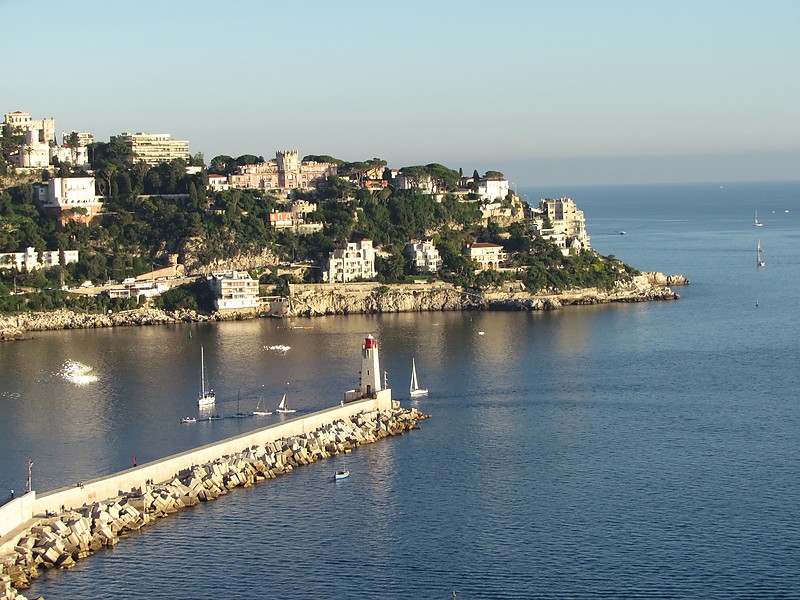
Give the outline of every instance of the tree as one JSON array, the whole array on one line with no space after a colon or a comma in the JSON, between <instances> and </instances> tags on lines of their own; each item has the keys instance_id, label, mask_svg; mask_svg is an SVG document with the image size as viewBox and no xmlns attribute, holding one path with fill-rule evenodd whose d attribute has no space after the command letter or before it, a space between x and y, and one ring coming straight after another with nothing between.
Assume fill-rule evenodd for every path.
<instances>
[{"instance_id":1,"label":"tree","mask_svg":"<svg viewBox=\"0 0 800 600\"><path fill-rule=\"evenodd\" d=\"M504 178L504 176L502 172L491 170L490 170L485 173L485 178Z\"/></svg>"},{"instance_id":2,"label":"tree","mask_svg":"<svg viewBox=\"0 0 800 600\"><path fill-rule=\"evenodd\" d=\"M64 141L65 145L69 148L71 152L72 162L73 165L77 163L77 149L80 145L80 140L79 135L76 131L72 131L71 133L66 136Z\"/></svg>"},{"instance_id":3,"label":"tree","mask_svg":"<svg viewBox=\"0 0 800 600\"><path fill-rule=\"evenodd\" d=\"M263 163L264 161L263 156L258 156L250 154L245 154L236 158L236 165L240 166Z\"/></svg>"},{"instance_id":4,"label":"tree","mask_svg":"<svg viewBox=\"0 0 800 600\"><path fill-rule=\"evenodd\" d=\"M338 159L328 155L307 155L302 158L302 162L310 162L329 163L338 166L344 165L345 161Z\"/></svg>"},{"instance_id":5,"label":"tree","mask_svg":"<svg viewBox=\"0 0 800 600\"><path fill-rule=\"evenodd\" d=\"M227 155L220 155L213 158L210 162L208 168L209 173L224 175L228 175L234 173L238 167L237 160Z\"/></svg>"}]
</instances>

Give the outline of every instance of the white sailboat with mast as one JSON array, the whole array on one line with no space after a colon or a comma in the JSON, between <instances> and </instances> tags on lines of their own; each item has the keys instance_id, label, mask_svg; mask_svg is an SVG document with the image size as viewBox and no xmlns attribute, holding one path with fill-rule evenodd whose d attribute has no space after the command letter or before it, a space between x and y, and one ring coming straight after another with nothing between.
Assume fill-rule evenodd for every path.
<instances>
[{"instance_id":1,"label":"white sailboat with mast","mask_svg":"<svg viewBox=\"0 0 800 600\"><path fill-rule=\"evenodd\" d=\"M201 388L198 397L198 406L203 407L215 404L216 398L215 392L211 388L206 389L206 380L204 362L204 354L203 347L201 344Z\"/></svg>"},{"instance_id":2,"label":"white sailboat with mast","mask_svg":"<svg viewBox=\"0 0 800 600\"><path fill-rule=\"evenodd\" d=\"M252 411L252 414L256 416L263 416L272 415L272 411L268 411L260 406L263 400L263 390L264 386L262 383L262 392L255 410Z\"/></svg>"},{"instance_id":3,"label":"white sailboat with mast","mask_svg":"<svg viewBox=\"0 0 800 600\"><path fill-rule=\"evenodd\" d=\"M418 381L416 369L415 364L415 360L412 356L412 371L410 385L410 394L411 398L419 397L423 396L427 396L429 390L420 388Z\"/></svg>"},{"instance_id":4,"label":"white sailboat with mast","mask_svg":"<svg viewBox=\"0 0 800 600\"><path fill-rule=\"evenodd\" d=\"M284 414L295 413L297 410L289 408L286 402L286 397L288 393L284 392L283 396L276 411L276 412ZM289 385L287 381L287 390Z\"/></svg>"},{"instance_id":5,"label":"white sailboat with mast","mask_svg":"<svg viewBox=\"0 0 800 600\"><path fill-rule=\"evenodd\" d=\"M757 267L761 267L765 266L765 262L763 259L762 254L763 250L760 238L758 241L757 248L757 252L756 265Z\"/></svg>"},{"instance_id":6,"label":"white sailboat with mast","mask_svg":"<svg viewBox=\"0 0 800 600\"><path fill-rule=\"evenodd\" d=\"M763 225L764 224L760 222L758 218L757 210L755 211L755 215L754 226L757 227L762 227Z\"/></svg>"}]
</instances>

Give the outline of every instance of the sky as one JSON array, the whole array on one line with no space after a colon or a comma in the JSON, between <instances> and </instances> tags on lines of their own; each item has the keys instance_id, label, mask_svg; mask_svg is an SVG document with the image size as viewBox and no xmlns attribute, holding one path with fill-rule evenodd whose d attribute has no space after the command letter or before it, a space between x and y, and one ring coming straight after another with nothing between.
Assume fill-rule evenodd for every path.
<instances>
[{"instance_id":1,"label":"sky","mask_svg":"<svg viewBox=\"0 0 800 600\"><path fill-rule=\"evenodd\" d=\"M329 1L275 2L271 0L218 2L173 0L127 2L46 0L35 3L0 0L2 65L0 113L22 110L34 118L55 117L56 131L89 131L98 142L125 131L171 134L174 139L189 140L191 153L202 152L207 162L216 155L254 154L273 159L276 150L297 149L301 156L324 153L350 162L380 157L395 168L436 162L465 172L499 170L518 185L566 185L800 179L800 2L793 0L551 0Z\"/></svg>"}]
</instances>

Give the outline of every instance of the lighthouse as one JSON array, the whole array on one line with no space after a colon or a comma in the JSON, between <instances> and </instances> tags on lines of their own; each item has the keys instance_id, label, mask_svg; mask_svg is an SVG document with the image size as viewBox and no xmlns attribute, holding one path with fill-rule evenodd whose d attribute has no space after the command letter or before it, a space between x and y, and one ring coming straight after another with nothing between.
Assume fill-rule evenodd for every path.
<instances>
[{"instance_id":1,"label":"lighthouse","mask_svg":"<svg viewBox=\"0 0 800 600\"><path fill-rule=\"evenodd\" d=\"M372 399L376 408L399 408L399 402L393 401L388 383L382 383L382 374L379 361L377 340L370 334L365 337L362 349L361 366L359 386L355 389L344 391L343 407L346 403Z\"/></svg>"},{"instance_id":2,"label":"lighthouse","mask_svg":"<svg viewBox=\"0 0 800 600\"><path fill-rule=\"evenodd\" d=\"M362 349L361 374L361 389L364 397L375 397L377 393L382 389L381 384L381 374L379 362L378 346L377 341L371 334L367 334Z\"/></svg>"}]
</instances>

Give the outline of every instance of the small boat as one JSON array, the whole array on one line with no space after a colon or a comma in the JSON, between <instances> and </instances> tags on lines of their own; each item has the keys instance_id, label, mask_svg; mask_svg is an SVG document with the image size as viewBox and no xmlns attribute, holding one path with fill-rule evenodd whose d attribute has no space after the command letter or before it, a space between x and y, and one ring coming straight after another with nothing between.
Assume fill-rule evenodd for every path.
<instances>
[{"instance_id":1,"label":"small boat","mask_svg":"<svg viewBox=\"0 0 800 600\"><path fill-rule=\"evenodd\" d=\"M410 385L410 394L411 398L425 396L429 393L427 389L420 388L418 381L417 376L415 365L415 360L412 356L412 371Z\"/></svg>"},{"instance_id":2,"label":"small boat","mask_svg":"<svg viewBox=\"0 0 800 600\"><path fill-rule=\"evenodd\" d=\"M240 407L240 391L241 390L237 389L237 412L234 416L234 418L243 418L251 416L251 415L241 412Z\"/></svg>"},{"instance_id":3,"label":"small boat","mask_svg":"<svg viewBox=\"0 0 800 600\"><path fill-rule=\"evenodd\" d=\"M261 407L261 403L263 399L263 384L262 387L262 393L257 404L256 408L252 412L253 415L258 416L265 416L270 415L273 413L262 408Z\"/></svg>"},{"instance_id":4,"label":"small boat","mask_svg":"<svg viewBox=\"0 0 800 600\"><path fill-rule=\"evenodd\" d=\"M286 393L284 393L280 403L276 411L276 412L284 414L294 413L297 411L288 407L286 401ZM288 382L287 385L288 387Z\"/></svg>"},{"instance_id":5,"label":"small boat","mask_svg":"<svg viewBox=\"0 0 800 600\"><path fill-rule=\"evenodd\" d=\"M765 262L763 259L762 254L763 250L760 238L758 241L757 248L756 266L761 267L765 266Z\"/></svg>"},{"instance_id":6,"label":"small boat","mask_svg":"<svg viewBox=\"0 0 800 600\"><path fill-rule=\"evenodd\" d=\"M198 406L209 406L215 404L216 399L215 392L211 389L206 390L206 381L204 363L204 359L203 346L201 346L201 388L200 393L198 396Z\"/></svg>"},{"instance_id":7,"label":"small boat","mask_svg":"<svg viewBox=\"0 0 800 600\"><path fill-rule=\"evenodd\" d=\"M348 469L346 468L345 463L343 458L342 464L342 468L335 472L334 479L339 480L349 477L350 473Z\"/></svg>"},{"instance_id":8,"label":"small boat","mask_svg":"<svg viewBox=\"0 0 800 600\"><path fill-rule=\"evenodd\" d=\"M189 416L186 416L182 418L180 422L183 423L195 423L197 422L197 418Z\"/></svg>"},{"instance_id":9,"label":"small boat","mask_svg":"<svg viewBox=\"0 0 800 600\"><path fill-rule=\"evenodd\" d=\"M758 216L757 211L755 211L755 215L754 226L757 227L761 227L764 225L758 220Z\"/></svg>"},{"instance_id":10,"label":"small boat","mask_svg":"<svg viewBox=\"0 0 800 600\"><path fill-rule=\"evenodd\" d=\"M626 231L622 230L619 233L619 235L626 235Z\"/></svg>"}]
</instances>

